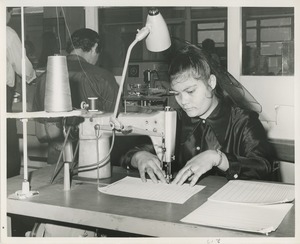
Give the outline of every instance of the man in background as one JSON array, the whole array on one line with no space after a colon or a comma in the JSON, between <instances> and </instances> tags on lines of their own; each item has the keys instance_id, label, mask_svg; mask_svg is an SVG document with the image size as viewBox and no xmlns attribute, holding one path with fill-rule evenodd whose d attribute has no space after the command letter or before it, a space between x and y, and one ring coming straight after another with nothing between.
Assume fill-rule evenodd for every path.
<instances>
[{"instance_id":1,"label":"man in background","mask_svg":"<svg viewBox=\"0 0 300 244\"><path fill-rule=\"evenodd\" d=\"M212 58L215 61L219 64L220 64L220 59L216 52L215 45L215 41L211 39L207 38L208 39L203 40L202 45L202 49L208 53Z\"/></svg>"},{"instance_id":2,"label":"man in background","mask_svg":"<svg viewBox=\"0 0 300 244\"><path fill-rule=\"evenodd\" d=\"M101 111L108 112L112 112L114 109L116 99L118 91L118 86L114 76L108 71L96 65L97 62L102 49L102 40L98 33L88 28L82 28L73 33L69 42L66 50L69 54L67 57L67 63L71 93L72 104L73 108L80 109L81 102L89 103L88 97L97 97L96 108ZM45 131L43 139L37 135L40 141L49 143L48 152L48 164L56 164L61 150L63 134L57 138L51 138L51 131ZM37 87L33 103L33 111L44 111L44 103L46 79L47 72L36 79ZM40 131L49 129L49 120L40 121L42 123L37 122L37 125ZM61 119L55 121L51 121L52 125L56 124L58 130L62 129Z\"/></svg>"}]
</instances>

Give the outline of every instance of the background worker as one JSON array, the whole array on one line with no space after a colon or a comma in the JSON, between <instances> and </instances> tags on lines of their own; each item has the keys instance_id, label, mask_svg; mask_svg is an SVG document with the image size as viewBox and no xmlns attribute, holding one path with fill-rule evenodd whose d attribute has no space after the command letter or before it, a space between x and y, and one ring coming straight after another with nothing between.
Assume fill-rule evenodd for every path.
<instances>
[{"instance_id":1,"label":"background worker","mask_svg":"<svg viewBox=\"0 0 300 244\"><path fill-rule=\"evenodd\" d=\"M66 50L69 54L67 57L67 64L71 93L72 104L73 108L80 109L81 102L89 103L88 97L97 97L96 108L101 111L112 112L114 108L118 90L118 85L112 73L96 65L97 62L102 49L102 39L98 33L88 28L83 28L78 30L77 30L72 34ZM61 119L51 120L43 119L36 123L36 131L43 131L46 133L38 133L37 136L41 142L47 142L49 143L47 163L52 164L56 163L61 150L63 138ZM33 107L34 111L44 111L44 105L46 78L47 71L41 76L36 79L37 87L33 103ZM46 131L50 123L52 123L51 127L53 131ZM51 137L51 134L58 134L59 136L55 138ZM51 133L54 131L61 131L61 133Z\"/></svg>"},{"instance_id":2,"label":"background worker","mask_svg":"<svg viewBox=\"0 0 300 244\"><path fill-rule=\"evenodd\" d=\"M26 55L25 58L25 74L22 74L22 44L20 39L17 33L10 27L6 25L6 106L7 112L12 112L12 109L16 85L16 80L17 76L21 77L22 75L26 75L26 82L29 83L36 78L36 75L32 65ZM19 145L17 133L16 119L7 119L7 178L15 176L20 174L21 162L21 158L19 150ZM7 25L10 22L13 10L12 7L7 8L6 21Z\"/></svg>"}]
</instances>

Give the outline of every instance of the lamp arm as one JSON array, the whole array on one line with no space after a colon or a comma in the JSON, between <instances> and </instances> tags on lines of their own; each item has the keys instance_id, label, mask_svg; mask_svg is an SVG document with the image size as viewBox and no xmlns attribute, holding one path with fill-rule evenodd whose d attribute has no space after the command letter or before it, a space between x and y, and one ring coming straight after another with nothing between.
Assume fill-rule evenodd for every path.
<instances>
[{"instance_id":1,"label":"lamp arm","mask_svg":"<svg viewBox=\"0 0 300 244\"><path fill-rule=\"evenodd\" d=\"M136 39L139 41L143 40L150 32L151 26L152 25L148 24L140 30L138 30L138 33L136 35Z\"/></svg>"},{"instance_id":2,"label":"lamp arm","mask_svg":"<svg viewBox=\"0 0 300 244\"><path fill-rule=\"evenodd\" d=\"M129 60L132 49L136 44L138 42L142 40L149 34L150 30L151 29L148 26L144 27L140 30L139 29L135 39L130 45L128 48L126 56L121 79L118 92L116 101L113 115L112 120L113 121L116 119L118 111L120 101L122 93L126 75L129 62Z\"/></svg>"},{"instance_id":3,"label":"lamp arm","mask_svg":"<svg viewBox=\"0 0 300 244\"><path fill-rule=\"evenodd\" d=\"M119 88L115 105L113 116L114 120L117 116L118 110L121 97L123 89L125 79L128 66L130 56L131 52L132 49L139 40L135 39L130 45L127 51L126 57L122 73L121 81L119 87Z\"/></svg>"}]
</instances>

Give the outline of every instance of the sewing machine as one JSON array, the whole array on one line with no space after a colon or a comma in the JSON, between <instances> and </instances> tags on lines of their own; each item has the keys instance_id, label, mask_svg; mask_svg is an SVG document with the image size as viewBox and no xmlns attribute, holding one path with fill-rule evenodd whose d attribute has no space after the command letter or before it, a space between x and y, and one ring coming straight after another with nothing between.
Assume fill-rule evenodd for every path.
<instances>
[{"instance_id":1,"label":"sewing machine","mask_svg":"<svg viewBox=\"0 0 300 244\"><path fill-rule=\"evenodd\" d=\"M84 118L84 122L79 125L79 153L78 176L81 177L96 179L107 178L111 176L111 165L109 160L110 158L111 147L113 143L113 139L111 140L115 135L119 136L146 135L150 137L158 157L162 161L160 166L163 170L167 181L170 181L172 177L171 170L171 165L174 158L176 127L176 111L171 111L169 107L165 107L165 111L158 111L150 113L123 113L119 114L116 122L121 124L121 129L117 129L114 121L111 121L112 115L111 113L91 113Z\"/></svg>"}]
</instances>

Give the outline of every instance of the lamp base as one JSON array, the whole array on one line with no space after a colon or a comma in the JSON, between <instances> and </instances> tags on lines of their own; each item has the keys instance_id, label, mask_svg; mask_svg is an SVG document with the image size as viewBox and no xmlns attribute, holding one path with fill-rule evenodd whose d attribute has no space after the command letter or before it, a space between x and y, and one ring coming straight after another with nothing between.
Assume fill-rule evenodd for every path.
<instances>
[{"instance_id":1,"label":"lamp base","mask_svg":"<svg viewBox=\"0 0 300 244\"><path fill-rule=\"evenodd\" d=\"M24 199L29 198L33 196L37 195L40 193L37 191L30 191L30 187L29 182L25 180L25 181L22 182L22 190L17 191L15 192L15 196L19 199Z\"/></svg>"}]
</instances>

